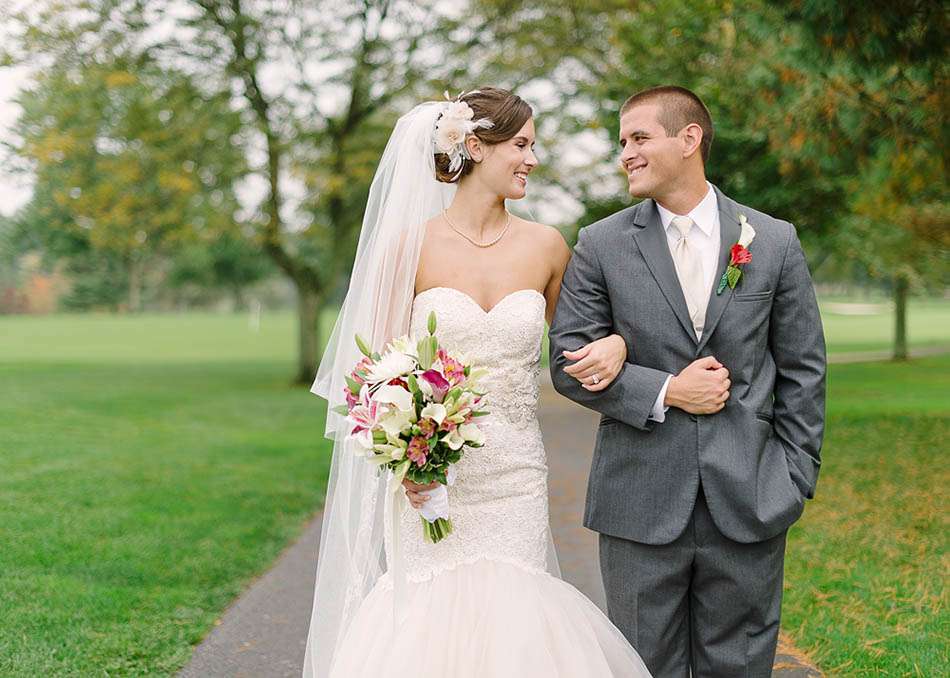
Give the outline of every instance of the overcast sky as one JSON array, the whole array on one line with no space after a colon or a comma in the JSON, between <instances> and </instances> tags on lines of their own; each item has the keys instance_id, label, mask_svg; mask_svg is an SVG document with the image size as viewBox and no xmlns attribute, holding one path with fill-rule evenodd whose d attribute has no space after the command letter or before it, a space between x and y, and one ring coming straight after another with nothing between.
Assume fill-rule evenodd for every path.
<instances>
[{"instance_id":1,"label":"overcast sky","mask_svg":"<svg viewBox=\"0 0 950 678\"><path fill-rule=\"evenodd\" d=\"M13 104L12 100L24 80L25 72L22 68L0 68L0 140L7 140L9 136L9 127L15 120L19 112L19 107ZM27 201L31 194L31 187L23 177L14 177L8 173L4 162L0 166L0 214L8 216Z\"/></svg>"}]
</instances>

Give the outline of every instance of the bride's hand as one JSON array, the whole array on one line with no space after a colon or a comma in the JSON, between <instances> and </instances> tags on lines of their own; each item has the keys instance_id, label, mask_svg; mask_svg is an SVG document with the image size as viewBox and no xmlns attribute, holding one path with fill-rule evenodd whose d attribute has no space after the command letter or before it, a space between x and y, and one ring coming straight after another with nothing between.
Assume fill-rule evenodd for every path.
<instances>
[{"instance_id":1,"label":"bride's hand","mask_svg":"<svg viewBox=\"0 0 950 678\"><path fill-rule=\"evenodd\" d=\"M435 481L427 485L420 485L412 482L405 478L402 483L406 490L406 495L410 502L413 508L417 509L421 508L424 503L428 501L430 497L426 495L421 494L422 491L433 489L440 484Z\"/></svg>"},{"instance_id":2,"label":"bride's hand","mask_svg":"<svg viewBox=\"0 0 950 678\"><path fill-rule=\"evenodd\" d=\"M627 357L627 350L625 341L621 336L614 334L595 341L575 351L564 351L563 354L569 361L577 361L563 369L566 373L576 378L586 390L596 392L605 389L618 375Z\"/></svg>"}]
</instances>

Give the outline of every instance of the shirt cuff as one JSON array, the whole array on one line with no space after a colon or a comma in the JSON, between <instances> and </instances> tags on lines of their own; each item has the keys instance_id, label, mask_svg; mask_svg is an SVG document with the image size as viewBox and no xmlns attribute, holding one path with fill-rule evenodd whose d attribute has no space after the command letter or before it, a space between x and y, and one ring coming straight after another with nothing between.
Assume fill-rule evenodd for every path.
<instances>
[{"instance_id":1,"label":"shirt cuff","mask_svg":"<svg viewBox=\"0 0 950 678\"><path fill-rule=\"evenodd\" d=\"M664 406L665 395L673 375L669 375L661 388L648 419L661 424L665 419L665 414L668 409L668 406Z\"/></svg>"}]
</instances>

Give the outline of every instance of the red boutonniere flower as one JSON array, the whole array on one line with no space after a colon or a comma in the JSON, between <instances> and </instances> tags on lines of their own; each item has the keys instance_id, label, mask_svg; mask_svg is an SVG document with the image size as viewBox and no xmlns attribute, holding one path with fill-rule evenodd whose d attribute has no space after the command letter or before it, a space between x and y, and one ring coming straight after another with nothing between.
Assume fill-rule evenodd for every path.
<instances>
[{"instance_id":1,"label":"red boutonniere flower","mask_svg":"<svg viewBox=\"0 0 950 678\"><path fill-rule=\"evenodd\" d=\"M748 249L736 242L731 249L731 257L730 264L735 266L748 263L751 261L751 254Z\"/></svg>"},{"instance_id":2,"label":"red boutonniere flower","mask_svg":"<svg viewBox=\"0 0 950 678\"><path fill-rule=\"evenodd\" d=\"M739 221L741 228L739 241L733 245L730 251L730 262L719 282L716 293L720 295L727 285L733 290L743 274L740 267L752 261L752 255L748 248L755 236L755 231L749 223L744 215L739 215Z\"/></svg>"}]
</instances>

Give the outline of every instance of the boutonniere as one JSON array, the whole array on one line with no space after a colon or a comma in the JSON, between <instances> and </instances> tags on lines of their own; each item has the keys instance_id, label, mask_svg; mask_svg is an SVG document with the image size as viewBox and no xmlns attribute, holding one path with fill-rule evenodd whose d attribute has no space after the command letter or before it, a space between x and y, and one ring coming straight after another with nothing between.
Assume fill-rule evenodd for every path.
<instances>
[{"instance_id":1,"label":"boutonniere","mask_svg":"<svg viewBox=\"0 0 950 678\"><path fill-rule=\"evenodd\" d=\"M727 285L733 290L742 276L742 266L752 261L752 255L748 248L755 236L755 231L744 215L739 215L739 221L741 228L740 236L738 242L733 245L730 252L730 262L719 282L716 293L720 295Z\"/></svg>"}]
</instances>

